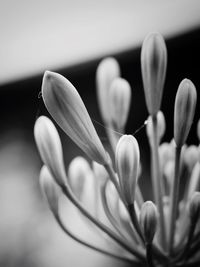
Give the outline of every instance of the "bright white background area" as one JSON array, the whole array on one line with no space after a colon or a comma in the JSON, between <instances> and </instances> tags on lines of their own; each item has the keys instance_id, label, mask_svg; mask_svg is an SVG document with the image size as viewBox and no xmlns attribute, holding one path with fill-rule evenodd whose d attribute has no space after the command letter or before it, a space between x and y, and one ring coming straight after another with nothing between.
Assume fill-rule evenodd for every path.
<instances>
[{"instance_id":1,"label":"bright white background area","mask_svg":"<svg viewBox=\"0 0 200 267\"><path fill-rule=\"evenodd\" d=\"M61 67L65 67L97 57L102 56L132 48L140 45L145 35L150 31L159 31L166 37L172 36L196 27L200 25L200 0L54 0L0 0L0 84L2 84L34 75L42 72L47 69L53 70Z\"/></svg>"}]
</instances>

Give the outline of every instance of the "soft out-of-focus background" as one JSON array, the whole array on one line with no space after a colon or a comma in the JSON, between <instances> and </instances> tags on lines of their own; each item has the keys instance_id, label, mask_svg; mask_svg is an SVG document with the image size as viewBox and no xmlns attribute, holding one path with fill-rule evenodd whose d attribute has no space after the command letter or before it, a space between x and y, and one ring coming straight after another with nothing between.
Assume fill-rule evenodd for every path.
<instances>
[{"instance_id":1,"label":"soft out-of-focus background","mask_svg":"<svg viewBox=\"0 0 200 267\"><path fill-rule=\"evenodd\" d=\"M168 51L168 69L162 109L165 113L167 121L167 132L164 139L169 141L172 137L174 98L178 85L182 79L187 77L193 81L199 92L200 80L199 68L200 56L200 0L179 0L167 1L153 0L149 1L141 0L104 0L100 1L92 0L38 1L28 0L0 0L0 120L1 124L0 131L0 266L45 266L109 266L116 265L115 261L84 248L72 241L62 233L50 213L39 189L38 176L41 163L33 139L33 128L36 117L42 114L47 114L41 99L38 95L40 91L43 71L47 69L60 72L73 82L79 91L87 107L102 140L106 141L104 129L94 121L102 122L97 107L95 95L95 70L100 59L107 55L113 55L118 59L122 70L122 76L129 81L133 89L132 107L126 132L131 133L143 123L147 115L143 96L140 66L140 46L145 35L151 31L160 31L166 39ZM67 165L74 156L83 154L60 130ZM141 146L143 164L148 166L148 146L144 130L136 134ZM198 99L197 111L189 142L197 142L195 124L200 115ZM81 227L78 222L74 223L77 229ZM150 197L146 191L146 198Z\"/></svg>"}]
</instances>

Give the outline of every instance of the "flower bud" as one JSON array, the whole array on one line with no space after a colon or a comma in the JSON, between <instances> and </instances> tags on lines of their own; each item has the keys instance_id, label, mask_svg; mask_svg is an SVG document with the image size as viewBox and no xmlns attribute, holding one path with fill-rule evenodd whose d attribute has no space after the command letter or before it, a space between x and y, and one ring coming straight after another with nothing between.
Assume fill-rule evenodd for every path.
<instances>
[{"instance_id":1,"label":"flower bud","mask_svg":"<svg viewBox=\"0 0 200 267\"><path fill-rule=\"evenodd\" d=\"M59 187L57 185L54 181L54 179L51 174L47 167L47 166L44 165L41 170L40 173L40 185L43 192L48 202L50 208L52 212L56 215L58 212L58 204L60 193Z\"/></svg>"},{"instance_id":2,"label":"flower bud","mask_svg":"<svg viewBox=\"0 0 200 267\"><path fill-rule=\"evenodd\" d=\"M43 80L42 89L42 93L45 105L49 112L58 124L73 141L93 160L97 161L101 164L105 164L107 161L107 156L102 144L98 136L87 111L83 102L80 96L74 86L65 78L61 75L52 72L46 71Z\"/></svg>"},{"instance_id":3,"label":"flower bud","mask_svg":"<svg viewBox=\"0 0 200 267\"><path fill-rule=\"evenodd\" d=\"M196 106L197 96L196 89L194 85L190 80L186 79L185 79L180 83L176 96L175 104L174 117L174 137L177 147L181 147L185 142L189 133L193 120Z\"/></svg>"},{"instance_id":4,"label":"flower bud","mask_svg":"<svg viewBox=\"0 0 200 267\"><path fill-rule=\"evenodd\" d=\"M194 145L190 145L192 146L187 147L184 152L183 156L183 160L187 167L188 167L189 171L192 171L193 168L197 162L199 157L199 154L198 147Z\"/></svg>"},{"instance_id":5,"label":"flower bud","mask_svg":"<svg viewBox=\"0 0 200 267\"><path fill-rule=\"evenodd\" d=\"M160 143L161 140L164 134L166 129L166 125L164 115L162 111L158 111L157 116L157 128L158 142ZM146 129L148 138L149 138L150 144L153 145L153 127L152 118L153 117L149 116L147 125Z\"/></svg>"},{"instance_id":6,"label":"flower bud","mask_svg":"<svg viewBox=\"0 0 200 267\"><path fill-rule=\"evenodd\" d=\"M200 142L200 118L197 124L197 135Z\"/></svg>"},{"instance_id":7,"label":"flower bud","mask_svg":"<svg viewBox=\"0 0 200 267\"><path fill-rule=\"evenodd\" d=\"M64 164L63 160L63 156L62 147L59 135L56 128L50 119L44 116L40 116L37 120L34 127L34 134L36 143L41 157L43 162L48 168L58 184L62 187L66 182L66 177Z\"/></svg>"},{"instance_id":8,"label":"flower bud","mask_svg":"<svg viewBox=\"0 0 200 267\"><path fill-rule=\"evenodd\" d=\"M161 144L158 149L159 156L161 168L162 170L164 169L166 164L170 161L174 161L174 157L175 151L174 143L172 142L169 143L165 142Z\"/></svg>"},{"instance_id":9,"label":"flower bud","mask_svg":"<svg viewBox=\"0 0 200 267\"><path fill-rule=\"evenodd\" d=\"M189 205L189 214L192 222L197 221L195 220L199 219L200 215L200 192L194 192L191 198Z\"/></svg>"},{"instance_id":10,"label":"flower bud","mask_svg":"<svg viewBox=\"0 0 200 267\"><path fill-rule=\"evenodd\" d=\"M135 192L137 183L139 167L140 156L139 147L136 139L131 135L123 135L119 140L116 149L115 158L117 173L118 173L121 190L128 205L129 204L133 204L134 202L135 196Z\"/></svg>"},{"instance_id":11,"label":"flower bud","mask_svg":"<svg viewBox=\"0 0 200 267\"><path fill-rule=\"evenodd\" d=\"M158 212L156 206L150 201L146 201L142 206L140 215L140 219L141 229L145 239L146 243L151 244L152 242L157 229L158 216Z\"/></svg>"},{"instance_id":12,"label":"flower bud","mask_svg":"<svg viewBox=\"0 0 200 267\"><path fill-rule=\"evenodd\" d=\"M158 33L150 33L145 39L142 46L141 57L141 63L142 75L145 97L146 103L149 114L153 116L160 110L161 102L162 100L163 88L165 80L167 63L167 52L165 43L163 37Z\"/></svg>"},{"instance_id":13,"label":"flower bud","mask_svg":"<svg viewBox=\"0 0 200 267\"><path fill-rule=\"evenodd\" d=\"M84 184L87 178L88 174L92 173L91 172L91 169L87 160L80 156L79 156L75 158L70 162L68 170L68 176L70 185L73 191L80 200L83 192Z\"/></svg>"},{"instance_id":14,"label":"flower bud","mask_svg":"<svg viewBox=\"0 0 200 267\"><path fill-rule=\"evenodd\" d=\"M99 106L102 118L104 122L104 123L109 124L111 120L110 113L110 104L108 99L108 95L112 81L116 78L120 76L120 68L118 63L114 58L110 57L103 59L98 66L96 74L97 95L98 101Z\"/></svg>"},{"instance_id":15,"label":"flower bud","mask_svg":"<svg viewBox=\"0 0 200 267\"><path fill-rule=\"evenodd\" d=\"M118 131L123 131L128 117L128 113L130 108L131 96L131 88L128 82L124 79L120 78L115 78L111 84L111 86L109 92L109 97L108 95L110 106L110 114L111 118L114 128Z\"/></svg>"}]
</instances>

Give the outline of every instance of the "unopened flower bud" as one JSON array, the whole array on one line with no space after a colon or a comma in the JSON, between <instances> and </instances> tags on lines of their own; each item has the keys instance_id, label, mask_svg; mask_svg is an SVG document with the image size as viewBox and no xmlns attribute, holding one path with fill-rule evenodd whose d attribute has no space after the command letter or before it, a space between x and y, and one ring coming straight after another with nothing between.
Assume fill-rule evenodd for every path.
<instances>
[{"instance_id":1,"label":"unopened flower bud","mask_svg":"<svg viewBox=\"0 0 200 267\"><path fill-rule=\"evenodd\" d=\"M82 194L85 181L87 178L88 174L92 173L91 172L91 169L87 160L80 156L79 156L75 158L70 162L68 170L68 176L70 185L73 191L78 198L81 199Z\"/></svg>"},{"instance_id":2,"label":"unopened flower bud","mask_svg":"<svg viewBox=\"0 0 200 267\"><path fill-rule=\"evenodd\" d=\"M60 190L58 186L55 182L54 179L51 174L47 167L47 166L44 165L41 170L40 173L40 185L43 192L44 193L47 200L50 208L53 213L53 214L57 215L58 211L58 203L60 194Z\"/></svg>"},{"instance_id":3,"label":"unopened flower bud","mask_svg":"<svg viewBox=\"0 0 200 267\"><path fill-rule=\"evenodd\" d=\"M165 43L163 37L158 33L150 33L145 39L142 46L141 57L141 63L143 83L146 103L149 114L153 116L157 113L160 109L161 104L166 73L167 61L167 52Z\"/></svg>"},{"instance_id":4,"label":"unopened flower bud","mask_svg":"<svg viewBox=\"0 0 200 267\"><path fill-rule=\"evenodd\" d=\"M107 155L92 123L91 119L81 98L74 86L65 78L61 75L52 72L46 71L43 79L42 90L42 95L46 106L49 112L58 124L73 141L93 160L97 161L101 164L107 164Z\"/></svg>"},{"instance_id":5,"label":"unopened flower bud","mask_svg":"<svg viewBox=\"0 0 200 267\"><path fill-rule=\"evenodd\" d=\"M142 206L140 214L140 223L142 232L146 243L151 244L152 242L157 229L158 216L158 212L156 206L150 201L146 201Z\"/></svg>"},{"instance_id":6,"label":"unopened flower bud","mask_svg":"<svg viewBox=\"0 0 200 267\"><path fill-rule=\"evenodd\" d=\"M174 137L177 147L182 147L185 142L189 133L193 120L196 106L197 96L196 89L194 85L190 80L186 79L185 79L180 83L176 96L175 104L174 117Z\"/></svg>"},{"instance_id":7,"label":"unopened flower bud","mask_svg":"<svg viewBox=\"0 0 200 267\"><path fill-rule=\"evenodd\" d=\"M108 97L109 92L112 81L116 78L120 76L120 68L118 63L115 58L109 57L104 59L103 59L98 66L96 74L96 80L97 92L98 102L102 118L104 122L104 123L109 124L111 120L110 111L110 105Z\"/></svg>"},{"instance_id":8,"label":"unopened flower bud","mask_svg":"<svg viewBox=\"0 0 200 267\"><path fill-rule=\"evenodd\" d=\"M128 117L128 113L130 108L131 96L131 88L128 82L124 79L120 78L117 78L112 81L109 93L110 113L112 123L115 129L119 131L123 131Z\"/></svg>"},{"instance_id":9,"label":"unopened flower bud","mask_svg":"<svg viewBox=\"0 0 200 267\"><path fill-rule=\"evenodd\" d=\"M190 145L192 146L187 147L184 152L183 156L183 160L187 167L188 167L189 171L192 171L193 168L197 162L199 157L199 154L198 147L194 145Z\"/></svg>"},{"instance_id":10,"label":"unopened flower bud","mask_svg":"<svg viewBox=\"0 0 200 267\"><path fill-rule=\"evenodd\" d=\"M119 140L116 149L115 159L117 172L118 173L121 190L128 205L129 204L133 204L134 202L135 196L135 192L137 183L139 167L140 155L138 143L136 139L131 135L123 135Z\"/></svg>"},{"instance_id":11,"label":"unopened flower bud","mask_svg":"<svg viewBox=\"0 0 200 267\"><path fill-rule=\"evenodd\" d=\"M62 186L66 183L66 177L64 164L63 157L62 147L60 139L58 132L56 128L50 119L44 116L40 116L37 120L34 127L34 134L35 140L43 162L48 168L51 172L54 178L59 185Z\"/></svg>"},{"instance_id":12,"label":"unopened flower bud","mask_svg":"<svg viewBox=\"0 0 200 267\"><path fill-rule=\"evenodd\" d=\"M166 128L166 124L163 112L162 111L158 111L157 116L157 130L158 142L160 143L161 140L165 132ZM148 138L149 138L150 144L153 145L153 125L152 118L153 117L149 116L147 125L146 129Z\"/></svg>"},{"instance_id":13,"label":"unopened flower bud","mask_svg":"<svg viewBox=\"0 0 200 267\"><path fill-rule=\"evenodd\" d=\"M200 143L200 118L197 124L197 135Z\"/></svg>"},{"instance_id":14,"label":"unopened flower bud","mask_svg":"<svg viewBox=\"0 0 200 267\"><path fill-rule=\"evenodd\" d=\"M195 220L199 219L200 215L200 192L194 192L191 198L189 205L189 214L192 222L197 221Z\"/></svg>"}]
</instances>

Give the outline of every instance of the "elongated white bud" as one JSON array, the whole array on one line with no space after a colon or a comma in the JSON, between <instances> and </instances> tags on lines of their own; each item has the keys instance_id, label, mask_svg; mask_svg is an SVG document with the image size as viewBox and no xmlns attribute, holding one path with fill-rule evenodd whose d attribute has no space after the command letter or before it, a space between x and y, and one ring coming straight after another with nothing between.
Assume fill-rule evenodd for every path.
<instances>
[{"instance_id":1,"label":"elongated white bud","mask_svg":"<svg viewBox=\"0 0 200 267\"><path fill-rule=\"evenodd\" d=\"M167 63L167 52L165 43L163 37L158 33L150 33L145 39L142 46L141 57L141 63L143 83L146 103L149 114L153 116L160 110L161 102L163 93L163 89L165 80Z\"/></svg>"},{"instance_id":2,"label":"elongated white bud","mask_svg":"<svg viewBox=\"0 0 200 267\"><path fill-rule=\"evenodd\" d=\"M196 89L194 85L190 80L186 79L185 79L180 83L176 96L174 114L174 137L177 147L181 147L185 142L188 136L193 120L196 106L197 96Z\"/></svg>"},{"instance_id":3,"label":"elongated white bud","mask_svg":"<svg viewBox=\"0 0 200 267\"><path fill-rule=\"evenodd\" d=\"M148 244L151 244L152 242L157 229L158 217L158 212L156 207L152 201L146 201L142 206L140 214L140 223L142 232L144 236L145 240Z\"/></svg>"},{"instance_id":4,"label":"elongated white bud","mask_svg":"<svg viewBox=\"0 0 200 267\"><path fill-rule=\"evenodd\" d=\"M116 78L120 76L120 68L118 63L115 58L109 57L104 59L103 59L98 66L96 74L97 97L102 118L105 124L109 124L111 120L110 111L110 105L108 97L109 92L112 81Z\"/></svg>"},{"instance_id":5,"label":"elongated white bud","mask_svg":"<svg viewBox=\"0 0 200 267\"><path fill-rule=\"evenodd\" d=\"M40 116L37 120L34 127L34 134L36 143L42 160L51 172L57 183L61 186L63 186L66 182L66 177L64 164L63 157L62 147L59 135L56 128L50 119L44 116Z\"/></svg>"},{"instance_id":6,"label":"elongated white bud","mask_svg":"<svg viewBox=\"0 0 200 267\"><path fill-rule=\"evenodd\" d=\"M109 97L108 95L110 106L110 114L112 122L112 123L115 129L119 131L123 131L126 123L127 122L128 114L130 108L131 96L131 88L128 82L124 79L120 78L115 78L117 79L114 79L111 85L109 92Z\"/></svg>"},{"instance_id":7,"label":"elongated white bud","mask_svg":"<svg viewBox=\"0 0 200 267\"><path fill-rule=\"evenodd\" d=\"M43 78L42 91L42 95L46 106L49 112L58 124L73 141L93 160L97 161L101 164L105 164L107 161L107 155L99 138L93 125L90 117L80 96L74 86L65 78L61 75L52 72L46 71Z\"/></svg>"},{"instance_id":8,"label":"elongated white bud","mask_svg":"<svg viewBox=\"0 0 200 267\"><path fill-rule=\"evenodd\" d=\"M40 173L40 185L43 192L44 193L47 200L50 208L52 212L56 215L57 215L58 211L58 204L60 193L61 195L60 189L56 183L55 183L54 179L51 174L47 167L47 166L44 165L41 170Z\"/></svg>"},{"instance_id":9,"label":"elongated white bud","mask_svg":"<svg viewBox=\"0 0 200 267\"><path fill-rule=\"evenodd\" d=\"M116 149L115 159L117 172L119 177L120 186L125 199L128 205L129 204L133 204L134 202L135 196L135 192L137 183L139 167L140 155L138 143L136 139L131 135L123 135L119 140Z\"/></svg>"},{"instance_id":10,"label":"elongated white bud","mask_svg":"<svg viewBox=\"0 0 200 267\"><path fill-rule=\"evenodd\" d=\"M85 181L86 183L87 176L91 174L91 169L87 160L80 156L78 156L71 161L68 168L68 176L70 185L73 191L78 198L81 199L84 187Z\"/></svg>"}]
</instances>

